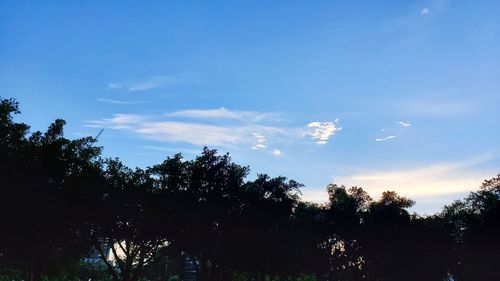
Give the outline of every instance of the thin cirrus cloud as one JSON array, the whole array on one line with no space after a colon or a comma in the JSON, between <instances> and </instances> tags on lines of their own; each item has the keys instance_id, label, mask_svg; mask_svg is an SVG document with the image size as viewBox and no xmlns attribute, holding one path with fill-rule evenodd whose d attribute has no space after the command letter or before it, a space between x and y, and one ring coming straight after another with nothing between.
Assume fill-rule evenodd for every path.
<instances>
[{"instance_id":1,"label":"thin cirrus cloud","mask_svg":"<svg viewBox=\"0 0 500 281\"><path fill-rule=\"evenodd\" d=\"M264 143L268 140L261 134L256 132L253 132L252 134L255 139L255 143L251 148L255 150L262 149L266 148L268 146Z\"/></svg>"},{"instance_id":2,"label":"thin cirrus cloud","mask_svg":"<svg viewBox=\"0 0 500 281\"><path fill-rule=\"evenodd\" d=\"M397 138L397 134L401 133L402 132L406 129L410 127L411 127L412 124L408 122L402 121L398 121L397 123L396 121L396 126L394 126L387 128L380 129L380 131L386 133L386 134L390 133L394 133L392 135L388 135L381 137L374 138L376 142L383 142L391 140Z\"/></svg>"},{"instance_id":3,"label":"thin cirrus cloud","mask_svg":"<svg viewBox=\"0 0 500 281\"><path fill-rule=\"evenodd\" d=\"M405 127L410 127L411 125L412 124L407 122L401 121L397 122L397 124L401 126L407 128Z\"/></svg>"},{"instance_id":4,"label":"thin cirrus cloud","mask_svg":"<svg viewBox=\"0 0 500 281\"><path fill-rule=\"evenodd\" d=\"M107 103L123 105L135 104L144 103L144 101L125 101L112 99L104 98L98 98L97 101L103 103Z\"/></svg>"},{"instance_id":5,"label":"thin cirrus cloud","mask_svg":"<svg viewBox=\"0 0 500 281\"><path fill-rule=\"evenodd\" d=\"M203 124L176 122L151 122L142 127L135 129L135 132L148 138L160 141L167 140L173 142L185 142L197 145L204 145L208 144L224 146L228 146L235 145L244 141L244 138L242 132L238 132L238 128L225 127Z\"/></svg>"},{"instance_id":6,"label":"thin cirrus cloud","mask_svg":"<svg viewBox=\"0 0 500 281\"><path fill-rule=\"evenodd\" d=\"M378 138L375 139L376 142L382 142L390 140L395 138L398 136L391 135L389 136Z\"/></svg>"},{"instance_id":7,"label":"thin cirrus cloud","mask_svg":"<svg viewBox=\"0 0 500 281\"><path fill-rule=\"evenodd\" d=\"M337 125L338 120L331 122L310 122L307 126L295 127L290 127L266 124L260 116L273 116L273 113L263 113L247 111L236 111L215 109L213 110L189 110L154 116L145 116L133 114L116 114L109 118L98 120L87 121L85 127L108 128L129 132L143 138L166 142L181 142L199 146L224 146L229 147L240 146L247 147L257 150L267 149L270 143L275 144L293 141L303 142L309 139L319 144L326 144L334 134L341 130ZM204 123L207 116L215 118L224 117L215 124ZM176 117L187 117L196 119L191 121L177 120ZM282 152L270 151L276 156ZM228 117L233 122L224 122Z\"/></svg>"},{"instance_id":8,"label":"thin cirrus cloud","mask_svg":"<svg viewBox=\"0 0 500 281\"><path fill-rule=\"evenodd\" d=\"M194 109L178 111L171 113L165 115L171 117L198 118L228 119L243 120L260 121L266 119L270 119L274 121L279 121L278 114L276 113L266 113L250 111L239 111L229 110L223 107L216 109Z\"/></svg>"},{"instance_id":9,"label":"thin cirrus cloud","mask_svg":"<svg viewBox=\"0 0 500 281\"><path fill-rule=\"evenodd\" d=\"M383 191L390 190L394 190L402 195L411 197L414 199L423 199L437 196L459 194L477 189L483 180L493 175L496 171L474 171L474 167L494 159L491 155L486 154L456 162L438 163L410 168L393 170L384 170L366 171L344 176L336 177L335 182L339 184L344 184L350 186L358 186L365 187L372 196L379 196Z\"/></svg>"},{"instance_id":10,"label":"thin cirrus cloud","mask_svg":"<svg viewBox=\"0 0 500 281\"><path fill-rule=\"evenodd\" d=\"M123 89L128 91L137 92L149 90L169 85L177 84L185 80L178 77L170 75L156 75L142 81L128 82L113 82L108 84L108 90L119 89Z\"/></svg>"},{"instance_id":11,"label":"thin cirrus cloud","mask_svg":"<svg viewBox=\"0 0 500 281\"><path fill-rule=\"evenodd\" d=\"M229 146L244 142L244 137L240 128L218 126L198 123L193 123L169 121L159 121L148 117L130 114L115 114L112 118L92 121L88 121L86 127L107 128L128 131L147 139L169 142L183 142L198 145L214 145Z\"/></svg>"}]
</instances>

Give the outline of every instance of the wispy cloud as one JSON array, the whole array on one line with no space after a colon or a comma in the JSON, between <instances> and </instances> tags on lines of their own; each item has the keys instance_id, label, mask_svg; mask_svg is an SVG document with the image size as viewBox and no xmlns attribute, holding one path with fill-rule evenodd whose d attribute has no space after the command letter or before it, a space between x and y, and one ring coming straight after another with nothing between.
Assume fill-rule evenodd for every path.
<instances>
[{"instance_id":1,"label":"wispy cloud","mask_svg":"<svg viewBox=\"0 0 500 281\"><path fill-rule=\"evenodd\" d=\"M396 136L392 135L390 136L388 136L380 138L376 138L375 141L380 142L388 141L389 140L396 138Z\"/></svg>"},{"instance_id":2,"label":"wispy cloud","mask_svg":"<svg viewBox=\"0 0 500 281\"><path fill-rule=\"evenodd\" d=\"M461 193L475 190L485 178L492 176L497 171L473 171L473 167L494 159L489 154L476 157L457 162L432 164L426 166L416 167L406 169L366 171L359 173L334 178L336 183L351 186L361 186L365 188L374 196L379 196L384 190L394 190L403 195L412 197L416 199L432 196Z\"/></svg>"},{"instance_id":3,"label":"wispy cloud","mask_svg":"<svg viewBox=\"0 0 500 281\"><path fill-rule=\"evenodd\" d=\"M394 123L397 124L390 127L381 129L379 130L385 134L385 136L375 138L376 143L377 142L384 142L393 139L397 138L399 134L408 128L411 127L411 123L403 121L399 121Z\"/></svg>"},{"instance_id":4,"label":"wispy cloud","mask_svg":"<svg viewBox=\"0 0 500 281\"><path fill-rule=\"evenodd\" d=\"M239 144L247 144L251 146L258 145L258 148L265 148L263 134L278 136L288 134L287 130L275 127L258 125L216 125L188 122L166 121L162 121L150 116L142 116L130 114L116 114L112 118L90 121L87 122L86 127L110 128L120 130L126 130L137 134L142 137L155 140L169 142L183 142L201 146L205 145L232 146Z\"/></svg>"},{"instance_id":5,"label":"wispy cloud","mask_svg":"<svg viewBox=\"0 0 500 281\"><path fill-rule=\"evenodd\" d=\"M407 128L405 127L410 127L411 125L411 123L400 121L396 123L401 126Z\"/></svg>"},{"instance_id":6,"label":"wispy cloud","mask_svg":"<svg viewBox=\"0 0 500 281\"><path fill-rule=\"evenodd\" d=\"M201 146L205 145L214 146L241 146L259 150L267 148L269 144L296 142L307 144L307 137L318 143L325 144L339 129L336 124L338 120L334 122L312 122L305 126L293 127L270 125L260 122L262 119L258 118L241 120L239 116L234 118L239 122L225 122L224 118L215 124L204 123L204 118L197 119L196 122L175 119L180 114L173 113L154 116L146 116L131 114L116 114L109 118L98 120L87 121L85 127L109 128L131 132L141 137L166 142L182 142ZM231 115L242 111L199 111L190 110L188 116L199 116L211 112L212 116L217 112ZM250 113L245 111L243 115Z\"/></svg>"},{"instance_id":7,"label":"wispy cloud","mask_svg":"<svg viewBox=\"0 0 500 281\"><path fill-rule=\"evenodd\" d=\"M266 119L272 119L277 120L279 114L275 113L266 113L251 111L239 111L229 110L223 107L216 109L206 109L202 110L196 109L184 110L171 113L167 114L167 116L172 117L198 118L204 118L225 119L248 120L256 122Z\"/></svg>"},{"instance_id":8,"label":"wispy cloud","mask_svg":"<svg viewBox=\"0 0 500 281\"><path fill-rule=\"evenodd\" d=\"M185 80L178 77L170 75L156 75L142 81L126 82L113 82L108 84L108 90L117 89L124 89L128 91L144 91L169 85L180 83Z\"/></svg>"},{"instance_id":9,"label":"wispy cloud","mask_svg":"<svg viewBox=\"0 0 500 281\"><path fill-rule=\"evenodd\" d=\"M282 154L281 150L277 149L274 149L272 152L273 156L277 157L281 157L282 155Z\"/></svg>"},{"instance_id":10,"label":"wispy cloud","mask_svg":"<svg viewBox=\"0 0 500 281\"><path fill-rule=\"evenodd\" d=\"M319 122L317 121L309 123L307 126L313 130L309 132L309 134L314 141L318 144L326 144L332 136L336 133L341 130L341 128L337 126L337 124L339 120L337 119L333 122Z\"/></svg>"},{"instance_id":11,"label":"wispy cloud","mask_svg":"<svg viewBox=\"0 0 500 281\"><path fill-rule=\"evenodd\" d=\"M202 146L207 144L214 145L229 146L244 142L246 138L245 133L240 129L233 127L225 127L196 123L174 122L150 122L142 125L141 127L134 129L135 132L147 138L161 141L180 142L184 142Z\"/></svg>"},{"instance_id":12,"label":"wispy cloud","mask_svg":"<svg viewBox=\"0 0 500 281\"><path fill-rule=\"evenodd\" d=\"M252 147L252 149L258 150L259 149L263 149L267 147L266 143L265 145L266 139L263 135L256 132L253 132L252 134L255 139L255 143Z\"/></svg>"},{"instance_id":13,"label":"wispy cloud","mask_svg":"<svg viewBox=\"0 0 500 281\"><path fill-rule=\"evenodd\" d=\"M140 115L130 114L116 114L111 118L106 118L99 120L94 120L85 122L87 123L84 127L104 128L117 129L115 130L131 129L138 126L143 123L146 119Z\"/></svg>"},{"instance_id":14,"label":"wispy cloud","mask_svg":"<svg viewBox=\"0 0 500 281\"><path fill-rule=\"evenodd\" d=\"M428 8L425 8L420 11L420 15L426 15L430 13L428 12L430 12Z\"/></svg>"},{"instance_id":15,"label":"wispy cloud","mask_svg":"<svg viewBox=\"0 0 500 281\"><path fill-rule=\"evenodd\" d=\"M135 104L144 103L144 101L124 101L112 99L102 98L98 98L97 101L100 102L105 103L120 104L120 105Z\"/></svg>"}]
</instances>

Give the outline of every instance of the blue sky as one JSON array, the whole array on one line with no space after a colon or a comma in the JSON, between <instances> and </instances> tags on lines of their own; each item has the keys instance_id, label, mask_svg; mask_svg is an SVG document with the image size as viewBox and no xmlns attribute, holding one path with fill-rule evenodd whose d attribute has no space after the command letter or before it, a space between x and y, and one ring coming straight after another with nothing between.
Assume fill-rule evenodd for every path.
<instances>
[{"instance_id":1,"label":"blue sky","mask_svg":"<svg viewBox=\"0 0 500 281\"><path fill-rule=\"evenodd\" d=\"M23 113L20 119L41 130L57 117L68 121L67 136L73 138L96 134L104 128L100 141L106 156L118 156L129 165L144 167L158 163L168 156L180 151L189 159L198 154L204 145L230 153L236 163L251 166L253 176L257 173L287 176L305 184L303 199L320 202L326 199L325 186L330 183L363 186L376 199L383 190L390 189L418 200L414 210L420 213L434 213L443 205L477 188L482 180L500 173L500 113L500 1L443 1L146 1L15 1L0 1L0 96L19 99Z\"/></svg>"}]
</instances>

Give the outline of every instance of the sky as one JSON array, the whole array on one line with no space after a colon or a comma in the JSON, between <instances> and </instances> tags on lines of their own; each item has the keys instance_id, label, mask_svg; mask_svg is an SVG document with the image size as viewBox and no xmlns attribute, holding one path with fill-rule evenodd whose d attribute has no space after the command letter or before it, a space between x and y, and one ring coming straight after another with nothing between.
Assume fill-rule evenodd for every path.
<instances>
[{"instance_id":1,"label":"sky","mask_svg":"<svg viewBox=\"0 0 500 281\"><path fill-rule=\"evenodd\" d=\"M384 190L394 190L417 201L412 210L421 214L431 214L479 187L482 181L500 173L500 111L500 1L150 1L0 1L0 96L20 101L22 115L16 119L30 124L33 130L44 130L56 117L67 120L66 137L95 136L104 129L98 140L106 157L120 157L128 166L145 168L179 152L187 159L193 159L206 146L231 155L234 162L251 168L250 180L258 173L288 177L304 184L301 195L306 201L323 202L327 200L325 188L330 183L362 186L376 200Z\"/></svg>"}]
</instances>

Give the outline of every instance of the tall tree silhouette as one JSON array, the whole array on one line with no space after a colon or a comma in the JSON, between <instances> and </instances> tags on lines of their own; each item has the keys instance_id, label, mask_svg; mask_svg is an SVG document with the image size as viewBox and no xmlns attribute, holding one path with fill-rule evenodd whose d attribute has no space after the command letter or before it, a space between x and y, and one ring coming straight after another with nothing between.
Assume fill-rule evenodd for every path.
<instances>
[{"instance_id":1,"label":"tall tree silhouette","mask_svg":"<svg viewBox=\"0 0 500 281\"><path fill-rule=\"evenodd\" d=\"M3 264L22 270L26 278L33 280L40 280L44 274L54 274L63 268L66 264L77 261L89 246L82 242L82 237L79 210L73 208L70 198L76 198L72 194L76 191L73 183L84 183L100 170L97 161L101 149L94 146L95 139L89 138L70 140L63 137L64 121L59 119L50 125L46 132L35 132L28 136L29 127L25 124L13 122L12 114L19 113L18 104L12 100L2 100L0 104L0 172L0 213L2 224L0 232L0 259Z\"/></svg>"},{"instance_id":2,"label":"tall tree silhouette","mask_svg":"<svg viewBox=\"0 0 500 281\"><path fill-rule=\"evenodd\" d=\"M452 271L457 280L500 280L500 272L498 268L500 257L500 246L496 241L500 233L500 175L485 181L477 192L471 192L467 198L457 201L450 205L445 207L441 215L453 228L453 237L456 243L456 249L455 264L452 268Z\"/></svg>"},{"instance_id":3,"label":"tall tree silhouette","mask_svg":"<svg viewBox=\"0 0 500 281\"><path fill-rule=\"evenodd\" d=\"M137 281L142 277L151 264L161 258L165 253L162 249L168 245L168 237L162 231L163 223L168 223L162 220L160 203L155 196L154 187L154 180L146 171L139 169L132 170L124 165L117 159L109 159L104 162L104 173L103 189L105 195L99 205L97 216L93 218L90 229L93 245L100 254L108 269L116 281ZM110 247L111 255L111 261L107 260L105 248Z\"/></svg>"},{"instance_id":4,"label":"tall tree silhouette","mask_svg":"<svg viewBox=\"0 0 500 281\"><path fill-rule=\"evenodd\" d=\"M114 281L137 281L143 278L164 280L167 276L164 266L172 265L177 273L182 272L183 259L195 260L200 281L227 281L242 278L261 281L276 277L297 280L308 274L319 280L371 280L384 281L407 280L444 280L449 277L459 280L499 280L500 244L496 242L500 232L500 175L483 182L479 190L447 206L438 215L420 216L409 212L415 201L388 190L375 202L361 187L347 187L331 184L326 187L330 200L324 205L302 202L299 195L302 185L292 180L260 174L248 181L249 168L233 163L229 155L205 148L194 160L185 160L180 153L146 169L130 169L117 159L101 159L101 149L92 137L71 140L64 137L65 120L57 119L43 132L30 132L27 124L15 122L15 115L19 113L19 104L13 99L0 99L0 259L0 268L16 269L24 280L39 281L46 277L61 276L66 269L82 260L92 249L97 250ZM111 246L111 261L104 249Z\"/></svg>"}]
</instances>

